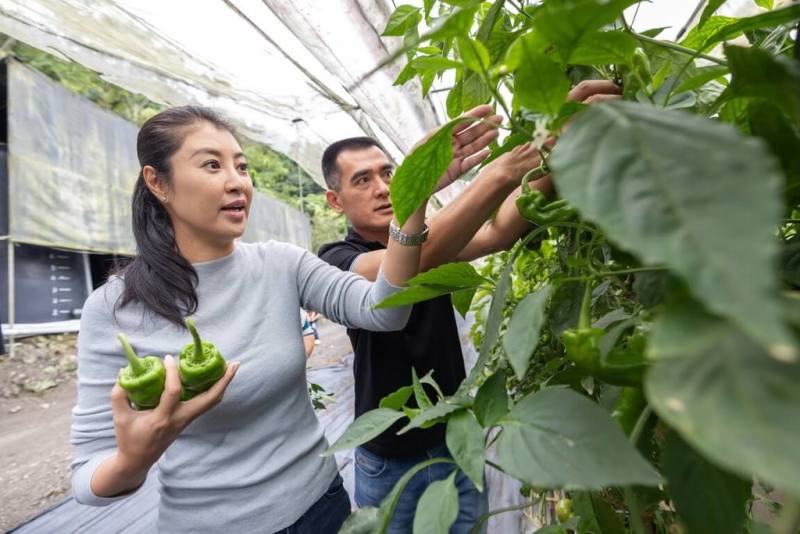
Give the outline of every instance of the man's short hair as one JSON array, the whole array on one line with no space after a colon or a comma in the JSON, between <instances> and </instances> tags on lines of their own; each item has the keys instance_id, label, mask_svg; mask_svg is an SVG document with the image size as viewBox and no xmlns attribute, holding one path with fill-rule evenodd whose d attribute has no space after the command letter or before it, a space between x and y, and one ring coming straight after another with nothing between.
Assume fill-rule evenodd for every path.
<instances>
[{"instance_id":1,"label":"man's short hair","mask_svg":"<svg viewBox=\"0 0 800 534\"><path fill-rule=\"evenodd\" d=\"M385 152L385 151L378 141L370 137L355 137L343 139L332 144L326 148L322 157L322 173L328 187L338 191L341 184L341 170L337 163L338 156L344 151L353 150L362 150L374 146Z\"/></svg>"}]
</instances>

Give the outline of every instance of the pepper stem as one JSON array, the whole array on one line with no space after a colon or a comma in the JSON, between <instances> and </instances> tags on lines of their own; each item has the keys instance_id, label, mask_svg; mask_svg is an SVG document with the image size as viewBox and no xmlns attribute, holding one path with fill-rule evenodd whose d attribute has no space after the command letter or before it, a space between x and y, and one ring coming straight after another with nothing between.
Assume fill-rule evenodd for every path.
<instances>
[{"instance_id":1,"label":"pepper stem","mask_svg":"<svg viewBox=\"0 0 800 534\"><path fill-rule=\"evenodd\" d=\"M580 329L584 329L590 327L591 297L592 291L591 282L587 280L581 306L578 327Z\"/></svg>"},{"instance_id":2,"label":"pepper stem","mask_svg":"<svg viewBox=\"0 0 800 534\"><path fill-rule=\"evenodd\" d=\"M199 363L202 362L203 358L202 344L201 339L197 330L194 322L192 318L188 318L184 321L191 334L193 338L194 342L194 356L191 360L195 363Z\"/></svg>"},{"instance_id":3,"label":"pepper stem","mask_svg":"<svg viewBox=\"0 0 800 534\"><path fill-rule=\"evenodd\" d=\"M124 333L118 333L117 337L123 348L126 357L129 363L134 376L138 376L145 373L146 369L130 344Z\"/></svg>"}]
</instances>

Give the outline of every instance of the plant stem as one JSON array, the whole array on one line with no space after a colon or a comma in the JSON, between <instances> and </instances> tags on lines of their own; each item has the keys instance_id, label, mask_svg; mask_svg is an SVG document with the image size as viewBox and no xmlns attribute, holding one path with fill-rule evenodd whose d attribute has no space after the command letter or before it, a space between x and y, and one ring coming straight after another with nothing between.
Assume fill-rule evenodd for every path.
<instances>
[{"instance_id":1,"label":"plant stem","mask_svg":"<svg viewBox=\"0 0 800 534\"><path fill-rule=\"evenodd\" d=\"M505 471L497 464L487 459L486 462L486 464L503 473L505 473Z\"/></svg>"},{"instance_id":2,"label":"plant stem","mask_svg":"<svg viewBox=\"0 0 800 534\"><path fill-rule=\"evenodd\" d=\"M526 508L533 505L535 502L530 500L529 502L509 507L493 510L479 517L469 534L477 534L480 530L481 525L485 522L492 516L511 511L514 511Z\"/></svg>"},{"instance_id":3,"label":"plant stem","mask_svg":"<svg viewBox=\"0 0 800 534\"><path fill-rule=\"evenodd\" d=\"M125 355L130 365L133 376L138 376L143 374L147 371L144 365L138 357L129 342L127 338L123 333L119 333L117 337L120 343L122 344Z\"/></svg>"},{"instance_id":4,"label":"plant stem","mask_svg":"<svg viewBox=\"0 0 800 534\"><path fill-rule=\"evenodd\" d=\"M698 58L701 58L714 63L724 66L728 65L725 60L709 55L705 54L693 49L674 43L653 38L643 35L628 28L628 32L634 37L643 42L645 42Z\"/></svg>"},{"instance_id":5,"label":"plant stem","mask_svg":"<svg viewBox=\"0 0 800 534\"><path fill-rule=\"evenodd\" d=\"M623 489L624 497L624 501L630 513L630 520L633 531L636 534L646 534L646 532L642 520L637 498L633 491L630 487L626 487Z\"/></svg>"},{"instance_id":6,"label":"plant stem","mask_svg":"<svg viewBox=\"0 0 800 534\"><path fill-rule=\"evenodd\" d=\"M641 272L654 272L667 270L667 267L650 267L644 268L635 268L613 271L600 271L587 276L580 276L560 278L557 281L562 282L585 281L594 278L600 278L624 274L629 274Z\"/></svg>"},{"instance_id":7,"label":"plant stem","mask_svg":"<svg viewBox=\"0 0 800 534\"><path fill-rule=\"evenodd\" d=\"M634 446L637 444L647 422L647 421L652 413L652 409L648 404L643 410L636 422L634 427L631 432L629 439Z\"/></svg>"}]
</instances>

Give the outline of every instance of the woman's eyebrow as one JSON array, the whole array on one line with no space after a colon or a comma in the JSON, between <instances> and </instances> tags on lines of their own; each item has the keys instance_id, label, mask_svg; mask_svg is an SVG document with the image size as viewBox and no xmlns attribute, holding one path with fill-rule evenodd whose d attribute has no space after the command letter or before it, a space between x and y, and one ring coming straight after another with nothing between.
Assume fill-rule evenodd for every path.
<instances>
[{"instance_id":1,"label":"woman's eyebrow","mask_svg":"<svg viewBox=\"0 0 800 534\"><path fill-rule=\"evenodd\" d=\"M190 155L190 159L194 157L199 154L203 154L203 153L215 156L221 159L223 155L221 151L211 148L200 148ZM237 159L239 158L246 157L244 153L240 151L234 154L233 159Z\"/></svg>"}]
</instances>

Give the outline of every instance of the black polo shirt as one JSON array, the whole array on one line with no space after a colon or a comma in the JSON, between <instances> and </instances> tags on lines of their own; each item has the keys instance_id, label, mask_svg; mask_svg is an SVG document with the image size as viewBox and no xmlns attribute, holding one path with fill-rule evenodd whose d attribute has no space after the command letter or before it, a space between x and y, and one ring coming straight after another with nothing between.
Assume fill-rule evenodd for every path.
<instances>
[{"instance_id":1,"label":"black polo shirt","mask_svg":"<svg viewBox=\"0 0 800 534\"><path fill-rule=\"evenodd\" d=\"M354 351L355 398L355 417L378 407L382 398L402 387L412 384L411 371L412 365L420 378L433 369L433 377L445 395L452 395L465 377L463 357L453 309L449 295L440 297L414 305L407 325L403 330L395 332L375 332L359 329L347 329ZM409 422L404 418L378 437L364 445L369 451L385 457L400 457L418 454L445 441L445 426L440 424L425 430L416 429L399 436L395 433ZM319 251L319 258L343 270L349 270L359 254L385 248L381 243L366 241L351 228L344 240L323 245ZM434 391L426 386L430 399L435 402L436 398ZM407 405L415 406L413 395Z\"/></svg>"}]
</instances>

